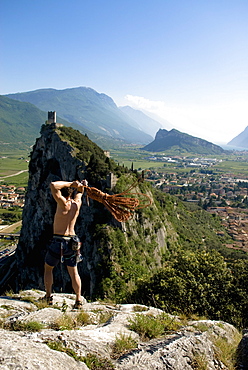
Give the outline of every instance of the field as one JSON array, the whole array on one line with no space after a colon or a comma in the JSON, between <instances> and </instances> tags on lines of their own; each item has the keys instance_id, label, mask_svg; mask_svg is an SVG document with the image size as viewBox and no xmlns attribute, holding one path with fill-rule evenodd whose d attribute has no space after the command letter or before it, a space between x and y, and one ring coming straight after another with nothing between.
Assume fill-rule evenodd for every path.
<instances>
[{"instance_id":1,"label":"field","mask_svg":"<svg viewBox=\"0 0 248 370\"><path fill-rule=\"evenodd\" d=\"M28 160L29 160L27 151L17 151L15 152L8 152L0 153L0 184L3 183L9 185L14 185L18 187L26 186L28 181Z\"/></svg>"},{"instance_id":2,"label":"field","mask_svg":"<svg viewBox=\"0 0 248 370\"><path fill-rule=\"evenodd\" d=\"M185 167L172 163L150 160L147 158L158 155L162 155L170 157L176 156L186 156L189 158L196 158L195 154L190 154L174 152L154 153L144 151L138 146L133 146L129 145L118 149L110 148L110 152L111 158L121 165L123 165L130 169L132 168L139 171L146 170L152 170L167 173L169 172L184 173L192 171L192 167ZM29 152L22 150L24 151L8 152L0 152L0 183L19 186L26 186L28 181L28 168ZM219 156L213 156L221 161L214 165L213 169L221 174L233 173L237 176L248 176L248 152L240 152L232 153ZM16 174L21 171L27 171L22 173Z\"/></svg>"},{"instance_id":3,"label":"field","mask_svg":"<svg viewBox=\"0 0 248 370\"><path fill-rule=\"evenodd\" d=\"M132 168L139 171L144 170L153 170L166 173L172 171L177 173L184 172L189 172L193 169L189 167L182 167L173 163L164 162L160 161L149 160L146 158L158 155L162 155L169 157L178 156L182 157L184 156L190 158L195 158L198 156L196 154L172 152L155 153L143 151L140 147L127 146L127 147L118 149L114 149L110 150L111 156L116 162L129 168L134 167ZM211 158L215 158L220 161L214 166L214 170L224 174L228 173L232 173L236 175L243 175L248 176L248 152L230 152L230 154L219 155L211 156L205 156Z\"/></svg>"}]
</instances>

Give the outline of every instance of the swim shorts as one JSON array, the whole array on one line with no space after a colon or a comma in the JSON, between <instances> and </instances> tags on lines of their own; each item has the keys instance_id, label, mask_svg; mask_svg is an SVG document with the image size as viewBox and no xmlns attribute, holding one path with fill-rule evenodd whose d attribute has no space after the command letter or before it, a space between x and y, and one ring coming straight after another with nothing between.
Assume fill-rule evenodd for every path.
<instances>
[{"instance_id":1,"label":"swim shorts","mask_svg":"<svg viewBox=\"0 0 248 370\"><path fill-rule=\"evenodd\" d=\"M45 257L45 262L50 266L55 266L60 262L64 262L67 266L74 267L76 266L78 261L77 259L78 255L72 249L70 243L71 238L67 236L58 236L54 235L48 247L48 250Z\"/></svg>"}]
</instances>

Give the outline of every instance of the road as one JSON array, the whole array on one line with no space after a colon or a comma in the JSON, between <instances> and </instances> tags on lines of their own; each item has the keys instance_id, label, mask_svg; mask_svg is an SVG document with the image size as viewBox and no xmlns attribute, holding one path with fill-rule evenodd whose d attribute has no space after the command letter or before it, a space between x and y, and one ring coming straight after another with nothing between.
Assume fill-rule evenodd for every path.
<instances>
[{"instance_id":1,"label":"road","mask_svg":"<svg viewBox=\"0 0 248 370\"><path fill-rule=\"evenodd\" d=\"M8 233L12 233L17 227L21 226L22 222L22 221L23 220L19 221L11 225L7 226L6 227L1 229L1 232Z\"/></svg>"},{"instance_id":2,"label":"road","mask_svg":"<svg viewBox=\"0 0 248 370\"><path fill-rule=\"evenodd\" d=\"M22 170L18 172L13 174L1 177L0 176L0 180L11 177L15 176L28 171L29 170Z\"/></svg>"}]
</instances>

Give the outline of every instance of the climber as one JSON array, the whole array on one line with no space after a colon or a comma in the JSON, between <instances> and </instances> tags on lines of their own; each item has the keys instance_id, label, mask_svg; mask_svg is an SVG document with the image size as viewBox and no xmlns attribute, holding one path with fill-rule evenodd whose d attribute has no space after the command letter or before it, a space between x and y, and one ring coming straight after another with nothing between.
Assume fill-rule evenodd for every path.
<instances>
[{"instance_id":1,"label":"climber","mask_svg":"<svg viewBox=\"0 0 248 370\"><path fill-rule=\"evenodd\" d=\"M50 188L53 196L57 204L56 212L54 217L53 230L53 238L50 244L45 258L44 279L46 294L44 298L50 306L53 302L52 292L53 278L53 268L60 262L65 263L72 282L72 286L76 295L76 300L74 308L78 309L82 307L81 287L81 280L78 273L77 264L80 253L80 242L75 233L74 227L79 213L82 202L82 197L84 190L84 186L87 186L87 181L83 180L81 184L79 181L66 182L68 181L58 181L50 183ZM74 192L77 194L73 197Z\"/></svg>"}]
</instances>

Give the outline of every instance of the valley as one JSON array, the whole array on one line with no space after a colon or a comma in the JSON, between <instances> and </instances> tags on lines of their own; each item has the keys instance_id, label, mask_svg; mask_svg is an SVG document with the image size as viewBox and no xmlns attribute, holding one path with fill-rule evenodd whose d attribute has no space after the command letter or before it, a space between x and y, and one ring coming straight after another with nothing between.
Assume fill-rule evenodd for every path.
<instances>
[{"instance_id":1,"label":"valley","mask_svg":"<svg viewBox=\"0 0 248 370\"><path fill-rule=\"evenodd\" d=\"M228 232L230 240L225 246L248 252L248 152L245 151L206 157L193 154L179 153L171 151L161 153L153 153L142 150L138 145L126 145L118 149L110 148L110 157L116 162L139 173L143 172L145 180L161 191L172 195L183 201L198 205L212 214L220 218L222 224ZM22 194L18 195L16 199L12 198L16 190L27 186L28 176L28 157L27 152L20 152L14 153L0 153L0 207L2 218L4 210L11 209L12 213L19 213L24 204L24 198Z\"/></svg>"}]
</instances>

